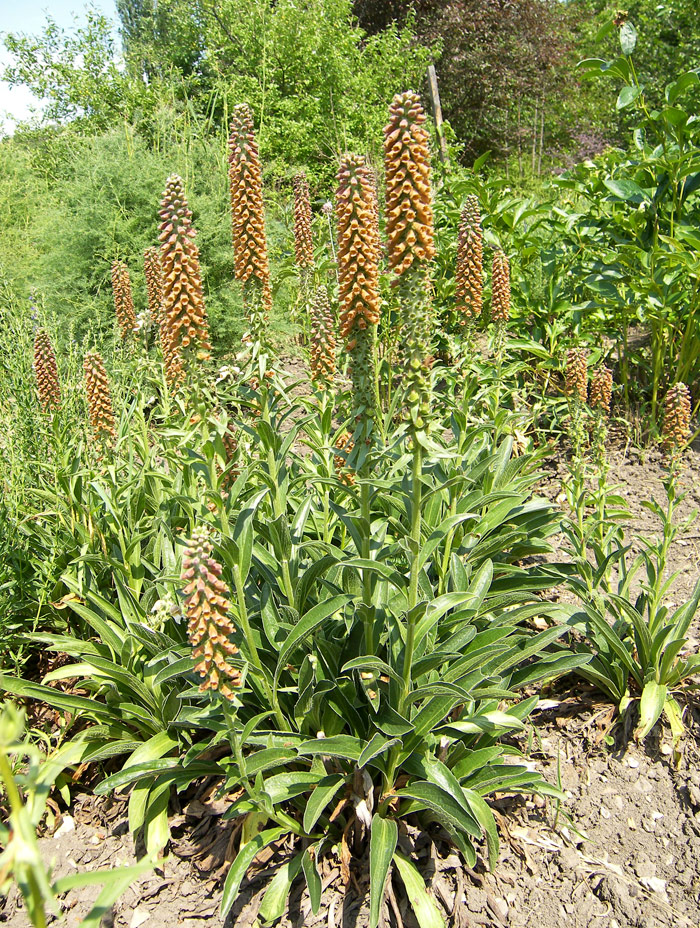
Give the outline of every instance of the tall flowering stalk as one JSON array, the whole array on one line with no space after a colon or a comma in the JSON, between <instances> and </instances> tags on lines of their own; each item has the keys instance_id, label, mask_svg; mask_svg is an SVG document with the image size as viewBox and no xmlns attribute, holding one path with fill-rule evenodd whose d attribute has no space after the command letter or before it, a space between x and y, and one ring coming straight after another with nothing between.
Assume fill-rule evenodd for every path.
<instances>
[{"instance_id":1,"label":"tall flowering stalk","mask_svg":"<svg viewBox=\"0 0 700 928\"><path fill-rule=\"evenodd\" d=\"M242 673L230 663L240 651L230 638L236 631L228 615L231 608L228 589L221 578L222 567L212 556L213 548L206 529L202 528L195 531L184 553L181 578L186 584L183 591L185 596L184 606L188 622L188 634L192 646L195 669L202 679L200 691L214 690L231 701L234 697L234 690L242 684Z\"/></svg>"},{"instance_id":2,"label":"tall flowering stalk","mask_svg":"<svg viewBox=\"0 0 700 928\"><path fill-rule=\"evenodd\" d=\"M340 310L340 334L349 353L355 424L354 435L345 442L348 471L358 471L361 477L366 475L368 453L372 444L376 413L375 373L376 357L376 328L380 318L379 247L374 220L371 178L364 158L348 154L339 164L336 209L338 236L338 267ZM373 653L374 607L372 597L372 577L369 571L362 571L363 593L362 611L367 653ZM360 487L361 515L365 530L361 542L361 557L370 557L370 492L368 480L363 480Z\"/></svg>"},{"instance_id":3,"label":"tall flowering stalk","mask_svg":"<svg viewBox=\"0 0 700 928\"><path fill-rule=\"evenodd\" d=\"M101 355L95 351L90 351L85 356L83 366L89 416L92 431L96 443L102 451L116 439L115 419L113 410L109 385Z\"/></svg>"},{"instance_id":4,"label":"tall flowering stalk","mask_svg":"<svg viewBox=\"0 0 700 928\"><path fill-rule=\"evenodd\" d=\"M418 94L409 91L395 96L390 106L389 120L384 130L384 143L386 190L386 227L388 260L397 287L402 321L401 337L406 365L406 406L412 430L421 430L426 427L430 412L430 354L432 310L429 292L429 268L435 252L432 204L431 198L429 133L426 127L426 118Z\"/></svg>"},{"instance_id":5,"label":"tall flowering stalk","mask_svg":"<svg viewBox=\"0 0 700 928\"><path fill-rule=\"evenodd\" d=\"M173 174L167 180L159 214L161 218L159 237L162 277L161 342L166 365L166 376L170 368L169 382L174 385L181 379L183 367L194 373L198 363L209 358L211 349L207 314L204 302L198 249L194 241L196 233L191 222L192 214L187 204L182 178Z\"/></svg>"},{"instance_id":6,"label":"tall flowering stalk","mask_svg":"<svg viewBox=\"0 0 700 928\"><path fill-rule=\"evenodd\" d=\"M666 507L663 511L659 505L654 508L656 512L662 519L662 534L654 546L656 562L653 569L654 575L659 581L652 585L649 613L656 616L660 608L663 595L668 585L660 582L665 574L671 547L682 528L676 524L675 511L687 494L678 492L678 482L682 467L682 451L690 436L690 426L692 410L691 395L686 383L678 382L668 389L664 402L664 413L662 429L663 448L667 456L668 468L663 482L666 495Z\"/></svg>"},{"instance_id":7,"label":"tall flowering stalk","mask_svg":"<svg viewBox=\"0 0 700 928\"><path fill-rule=\"evenodd\" d=\"M596 369L591 379L590 394L590 406L593 412L593 450L598 482L596 505L598 517L596 527L596 536L601 549L604 544L607 528L607 483L608 463L606 451L606 444L608 432L608 421L612 401L613 373L607 366L603 365ZM579 371L576 376L577 384L574 388L580 397L585 387L585 367L585 356L582 364L578 363Z\"/></svg>"},{"instance_id":8,"label":"tall flowering stalk","mask_svg":"<svg viewBox=\"0 0 700 928\"><path fill-rule=\"evenodd\" d=\"M300 286L299 291L299 301L302 313L303 341L307 338L310 325L309 315L311 310L309 288L313 265L312 216L309 187L305 173L302 172L295 176L293 181L294 203L294 227L295 261L298 268Z\"/></svg>"},{"instance_id":9,"label":"tall flowering stalk","mask_svg":"<svg viewBox=\"0 0 700 928\"><path fill-rule=\"evenodd\" d=\"M144 270L147 292L148 313L153 324L160 329L163 304L163 275L159 249L154 246L146 249L144 253Z\"/></svg>"},{"instance_id":10,"label":"tall flowering stalk","mask_svg":"<svg viewBox=\"0 0 700 928\"><path fill-rule=\"evenodd\" d=\"M121 338L125 339L136 330L137 324L134 309L130 278L127 265L122 261L117 260L112 263L111 278L115 312L121 331Z\"/></svg>"},{"instance_id":11,"label":"tall flowering stalk","mask_svg":"<svg viewBox=\"0 0 700 928\"><path fill-rule=\"evenodd\" d=\"M401 714L405 712L410 697L415 642L416 612L420 568L422 484L422 446L416 434L428 428L430 413L430 353L432 310L429 288L430 263L435 254L430 172L430 149L426 118L418 94L408 91L394 97L389 109L389 120L384 132L387 255L397 289L402 323L401 337L406 365L406 409L413 438L412 488L411 493L409 549L409 585L407 601L407 623L402 666L402 682L398 707ZM386 788L393 788L394 773L399 753L393 748L389 758Z\"/></svg>"},{"instance_id":12,"label":"tall flowering stalk","mask_svg":"<svg viewBox=\"0 0 700 928\"><path fill-rule=\"evenodd\" d=\"M664 450L673 458L677 456L690 435L691 399L688 387L683 383L676 383L667 392L664 405L664 414L662 434Z\"/></svg>"},{"instance_id":13,"label":"tall flowering stalk","mask_svg":"<svg viewBox=\"0 0 700 928\"><path fill-rule=\"evenodd\" d=\"M373 220L373 204L370 177L364 158L347 154L341 161L338 173L338 186L336 196L336 210L338 233L338 264L340 311L340 336L345 339L345 346L350 355L350 375L352 380L355 420L355 451L362 451L362 446L370 444L376 412L374 368L375 364L375 334L380 315L379 273L378 269L379 247Z\"/></svg>"},{"instance_id":14,"label":"tall flowering stalk","mask_svg":"<svg viewBox=\"0 0 700 928\"><path fill-rule=\"evenodd\" d=\"M570 437L573 453L570 467L571 477L571 487L568 493L570 504L576 513L579 539L583 545L585 512L585 464L583 451L586 434L585 412L588 390L588 379L586 351L581 348L572 348L567 351L565 374L565 391L568 401L570 417L569 422Z\"/></svg>"},{"instance_id":15,"label":"tall flowering stalk","mask_svg":"<svg viewBox=\"0 0 700 928\"><path fill-rule=\"evenodd\" d=\"M321 286L316 289L311 305L310 318L311 335L310 340L311 353L310 362L312 380L323 390L332 384L336 368L336 348L335 325L326 286Z\"/></svg>"},{"instance_id":16,"label":"tall flowering stalk","mask_svg":"<svg viewBox=\"0 0 700 928\"><path fill-rule=\"evenodd\" d=\"M45 329L38 329L35 336L34 345L34 369L40 403L44 412L59 408L61 399L60 383L56 358L48 334Z\"/></svg>"},{"instance_id":17,"label":"tall flowering stalk","mask_svg":"<svg viewBox=\"0 0 700 928\"><path fill-rule=\"evenodd\" d=\"M481 228L481 217L478 198L474 195L467 195L462 211L458 237L456 272L456 309L461 325L465 327L469 336L475 321L481 316L483 299L483 236Z\"/></svg>"},{"instance_id":18,"label":"tall flowering stalk","mask_svg":"<svg viewBox=\"0 0 700 928\"><path fill-rule=\"evenodd\" d=\"M261 345L265 343L267 323L272 303L262 187L262 173L251 111L246 103L235 106L230 128L229 147L229 174L235 265L235 275L243 287L244 304L250 321L252 339Z\"/></svg>"},{"instance_id":19,"label":"tall flowering stalk","mask_svg":"<svg viewBox=\"0 0 700 928\"><path fill-rule=\"evenodd\" d=\"M491 318L495 326L495 351L500 378L500 369L502 365L506 326L509 320L511 299L510 267L508 258L500 248L494 252L492 268L492 285Z\"/></svg>"}]
</instances>

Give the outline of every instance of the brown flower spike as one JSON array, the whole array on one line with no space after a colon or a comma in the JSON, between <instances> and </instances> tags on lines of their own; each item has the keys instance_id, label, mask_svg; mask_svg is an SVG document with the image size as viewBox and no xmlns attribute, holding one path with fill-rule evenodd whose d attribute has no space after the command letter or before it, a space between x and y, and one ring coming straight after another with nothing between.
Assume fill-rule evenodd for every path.
<instances>
[{"instance_id":1,"label":"brown flower spike","mask_svg":"<svg viewBox=\"0 0 700 928\"><path fill-rule=\"evenodd\" d=\"M430 159L429 134L425 125L426 119L418 94L408 91L395 96L390 107L389 121L384 131L384 143L386 182L386 229L390 267L400 276L415 263L424 267L435 256L430 181Z\"/></svg>"},{"instance_id":2,"label":"brown flower spike","mask_svg":"<svg viewBox=\"0 0 700 928\"><path fill-rule=\"evenodd\" d=\"M228 615L230 609L229 592L221 577L222 567L212 556L213 548L206 529L202 528L195 531L184 553L181 578L185 583L185 610L188 620L188 635L192 645L196 671L202 678L201 691L214 690L230 700L234 698L232 687L241 686L241 673L228 660L240 652L229 637L236 631Z\"/></svg>"},{"instance_id":3,"label":"brown flower spike","mask_svg":"<svg viewBox=\"0 0 700 928\"><path fill-rule=\"evenodd\" d=\"M510 271L508 258L501 249L495 251L493 259L492 276L492 289L491 318L493 322L503 325L508 322L510 315L511 289L510 284Z\"/></svg>"},{"instance_id":4,"label":"brown flower spike","mask_svg":"<svg viewBox=\"0 0 700 928\"><path fill-rule=\"evenodd\" d=\"M112 263L111 277L115 311L121 330L122 339L125 339L136 330L136 321L128 267L125 262L116 260Z\"/></svg>"},{"instance_id":5,"label":"brown flower spike","mask_svg":"<svg viewBox=\"0 0 700 928\"><path fill-rule=\"evenodd\" d=\"M294 204L294 232L296 264L300 267L310 267L313 263L312 222L312 214L308 182L305 173L301 172L293 178Z\"/></svg>"},{"instance_id":6,"label":"brown flower spike","mask_svg":"<svg viewBox=\"0 0 700 928\"><path fill-rule=\"evenodd\" d=\"M229 175L235 263L235 276L243 285L244 300L250 320L254 339L261 340L272 302L270 283L270 274L265 227L265 217L262 186L262 172L251 112L247 103L235 106L230 128L229 149Z\"/></svg>"},{"instance_id":7,"label":"brown flower spike","mask_svg":"<svg viewBox=\"0 0 700 928\"><path fill-rule=\"evenodd\" d=\"M418 94L408 91L395 96L390 106L389 121L384 130L384 143L386 190L386 225L388 261L396 276L402 320L401 336L406 370L405 401L412 428L418 430L425 428L430 416L430 385L432 310L429 288L429 266L435 252L431 190L429 134L425 125L426 119Z\"/></svg>"},{"instance_id":8,"label":"brown flower spike","mask_svg":"<svg viewBox=\"0 0 700 928\"><path fill-rule=\"evenodd\" d=\"M163 276L159 249L155 247L150 247L144 251L144 269L147 291L148 312L153 323L160 328L162 315L163 293Z\"/></svg>"},{"instance_id":9,"label":"brown flower spike","mask_svg":"<svg viewBox=\"0 0 700 928\"><path fill-rule=\"evenodd\" d=\"M339 165L336 210L338 233L338 267L340 310L340 336L346 339L346 347L352 358L350 367L357 420L373 418L375 409L374 392L374 334L380 315L379 271L378 266L379 249L374 218L374 202L370 176L364 158L347 154Z\"/></svg>"},{"instance_id":10,"label":"brown flower spike","mask_svg":"<svg viewBox=\"0 0 700 928\"><path fill-rule=\"evenodd\" d=\"M333 380L336 368L336 351L335 326L326 286L317 287L310 310L311 332L311 355L310 362L312 379L323 388Z\"/></svg>"},{"instance_id":11,"label":"brown flower spike","mask_svg":"<svg viewBox=\"0 0 700 928\"><path fill-rule=\"evenodd\" d=\"M669 388L665 398L663 427L662 431L664 447L667 452L674 452L687 441L690 434L691 402L690 392L686 384L679 382Z\"/></svg>"},{"instance_id":12,"label":"brown flower spike","mask_svg":"<svg viewBox=\"0 0 700 928\"><path fill-rule=\"evenodd\" d=\"M606 418L610 412L612 396L613 378L612 372L608 367L603 365L594 372L591 382L590 391L590 405L594 410L599 409Z\"/></svg>"},{"instance_id":13,"label":"brown flower spike","mask_svg":"<svg viewBox=\"0 0 700 928\"><path fill-rule=\"evenodd\" d=\"M585 405L587 398L587 362L585 349L579 348L572 348L567 351L567 356L565 378L565 392L567 397Z\"/></svg>"},{"instance_id":14,"label":"brown flower spike","mask_svg":"<svg viewBox=\"0 0 700 928\"><path fill-rule=\"evenodd\" d=\"M59 407L61 398L59 377L56 359L48 334L45 329L39 329L36 333L34 344L34 368L40 403L45 412Z\"/></svg>"},{"instance_id":15,"label":"brown flower spike","mask_svg":"<svg viewBox=\"0 0 700 928\"><path fill-rule=\"evenodd\" d=\"M354 448L354 443L349 433L345 432L336 440L336 446L340 454L334 455L334 464L339 481L349 487L354 486L356 482L354 471L347 466L347 460Z\"/></svg>"},{"instance_id":16,"label":"brown flower spike","mask_svg":"<svg viewBox=\"0 0 700 928\"><path fill-rule=\"evenodd\" d=\"M462 317L462 325L480 316L482 309L483 271L483 237L481 227L481 218L478 198L474 195L468 195L463 206L458 239L456 274L456 310Z\"/></svg>"},{"instance_id":17,"label":"brown flower spike","mask_svg":"<svg viewBox=\"0 0 700 928\"><path fill-rule=\"evenodd\" d=\"M211 347L209 340L208 319L204 303L198 248L194 241L196 233L191 222L192 214L188 206L181 177L173 175L167 180L159 214L161 218L159 237L163 287L162 312L168 332L168 350L180 360L204 360L208 358ZM164 356L167 349L163 343Z\"/></svg>"},{"instance_id":18,"label":"brown flower spike","mask_svg":"<svg viewBox=\"0 0 700 928\"><path fill-rule=\"evenodd\" d=\"M116 437L115 421L108 380L101 356L97 351L90 351L85 356L83 365L90 422L94 437L97 443L102 446L110 444Z\"/></svg>"}]
</instances>

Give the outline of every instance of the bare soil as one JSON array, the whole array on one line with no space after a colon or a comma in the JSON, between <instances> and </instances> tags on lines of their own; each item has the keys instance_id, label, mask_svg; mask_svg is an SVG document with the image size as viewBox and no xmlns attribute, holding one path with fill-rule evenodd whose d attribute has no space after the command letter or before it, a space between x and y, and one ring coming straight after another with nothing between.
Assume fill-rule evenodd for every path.
<instances>
[{"instance_id":1,"label":"bare soil","mask_svg":"<svg viewBox=\"0 0 700 928\"><path fill-rule=\"evenodd\" d=\"M616 732L617 744L607 745L613 709L593 690L569 679L543 695L527 740L522 743L531 764L566 791L567 801L559 809L550 801L503 797L494 801L502 845L497 872L489 874L481 861L473 871L464 867L446 843L408 832L400 836L404 848L418 862L449 927L488 926L494 928L589 928L697 928L700 921L700 703L687 696L684 751L678 770L672 766L669 731L659 722L643 746L626 741L626 732ZM218 912L223 878L235 851L231 827L220 820L226 804L204 795L191 801L172 821L174 839L161 868L140 878L103 919L105 928L196 928L223 924ZM42 854L56 875L130 864L136 859L123 801L99 801L85 793L77 798L55 834L41 838ZM368 923L367 872L354 863L346 886L340 861L329 856L324 863L322 905L314 916L301 878L294 886L282 928L313 926L364 928ZM613 454L610 476L631 509L630 532L658 533L656 517L641 504L651 496L663 501L663 460L631 449ZM267 881L292 849L281 845L260 860L227 921L227 928L254 926ZM680 572L670 595L677 605L688 597L698 577L700 527L694 527L673 546L670 568ZM416 928L398 874L394 876L381 924L395 928ZM700 507L700 453L690 450L681 482L688 493L679 510L681 520ZM79 925L97 895L97 888L68 893L62 901L67 928ZM0 906L0 925L23 928L30 925L15 889ZM563 462L552 460L540 491L556 499L566 472ZM699 636L696 624L690 646L697 648Z\"/></svg>"}]
</instances>

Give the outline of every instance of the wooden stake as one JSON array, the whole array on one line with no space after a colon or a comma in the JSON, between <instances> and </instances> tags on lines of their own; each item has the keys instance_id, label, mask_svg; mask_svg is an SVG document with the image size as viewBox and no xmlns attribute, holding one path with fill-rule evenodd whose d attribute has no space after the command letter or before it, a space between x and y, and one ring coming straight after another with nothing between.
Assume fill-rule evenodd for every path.
<instances>
[{"instance_id":1,"label":"wooden stake","mask_svg":"<svg viewBox=\"0 0 700 928\"><path fill-rule=\"evenodd\" d=\"M427 76L432 109L440 148L440 158L443 165L447 166L449 161L446 141L443 129L443 119L436 71L432 62L428 67Z\"/></svg>"}]
</instances>

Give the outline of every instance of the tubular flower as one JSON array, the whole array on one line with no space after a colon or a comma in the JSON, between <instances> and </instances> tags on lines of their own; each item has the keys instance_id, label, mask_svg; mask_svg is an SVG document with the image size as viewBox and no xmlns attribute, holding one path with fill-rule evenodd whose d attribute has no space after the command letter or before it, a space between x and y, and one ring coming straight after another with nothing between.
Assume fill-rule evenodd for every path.
<instances>
[{"instance_id":1,"label":"tubular flower","mask_svg":"<svg viewBox=\"0 0 700 928\"><path fill-rule=\"evenodd\" d=\"M121 330L122 339L127 338L137 327L132 296L130 279L126 263L118 260L112 263L111 277L115 311Z\"/></svg>"},{"instance_id":2,"label":"tubular flower","mask_svg":"<svg viewBox=\"0 0 700 928\"><path fill-rule=\"evenodd\" d=\"M684 383L679 382L669 388L665 398L663 427L662 431L664 447L668 452L673 452L686 442L690 433L691 403L690 391Z\"/></svg>"},{"instance_id":3,"label":"tubular flower","mask_svg":"<svg viewBox=\"0 0 700 928\"><path fill-rule=\"evenodd\" d=\"M326 286L317 287L310 310L311 332L311 357L310 362L312 379L322 387L333 380L336 368L336 342L334 328L334 321Z\"/></svg>"},{"instance_id":4,"label":"tubular flower","mask_svg":"<svg viewBox=\"0 0 700 928\"><path fill-rule=\"evenodd\" d=\"M334 462L337 475L340 482L347 486L354 486L356 481L354 471L347 466L347 460L354 448L354 443L349 433L346 432L339 437L336 442L336 448L342 453L334 455Z\"/></svg>"},{"instance_id":5,"label":"tubular flower","mask_svg":"<svg viewBox=\"0 0 700 928\"><path fill-rule=\"evenodd\" d=\"M379 247L374 219L374 202L369 174L364 158L346 154L339 166L336 199L336 211L338 230L338 265L340 312L340 336L346 339L346 348L351 354L350 372L353 384L356 418L368 425L365 439L369 439L369 423L375 415L374 382L374 335L380 312L379 274L378 267Z\"/></svg>"},{"instance_id":6,"label":"tubular flower","mask_svg":"<svg viewBox=\"0 0 700 928\"><path fill-rule=\"evenodd\" d=\"M458 239L456 274L456 309L463 316L462 325L480 316L482 309L483 271L483 237L481 229L481 218L478 198L474 195L468 195L463 206Z\"/></svg>"},{"instance_id":7,"label":"tubular flower","mask_svg":"<svg viewBox=\"0 0 700 928\"><path fill-rule=\"evenodd\" d=\"M160 328L161 324L163 296L163 276L159 249L155 247L150 247L144 251L144 269L147 291L148 310L152 323Z\"/></svg>"},{"instance_id":8,"label":"tubular flower","mask_svg":"<svg viewBox=\"0 0 700 928\"><path fill-rule=\"evenodd\" d=\"M508 258L503 251L498 250L494 252L492 272L492 288L491 319L498 324L504 324L508 322L510 314L511 291L510 284L510 271Z\"/></svg>"},{"instance_id":9,"label":"tubular flower","mask_svg":"<svg viewBox=\"0 0 700 928\"><path fill-rule=\"evenodd\" d=\"M410 91L395 96L390 107L389 121L384 130L386 193L386 228L389 264L396 276L402 315L402 341L407 370L406 404L413 429L423 429L430 412L430 382L432 310L429 292L429 263L435 254L433 219L431 198L429 134L425 126L426 118L418 96Z\"/></svg>"},{"instance_id":10,"label":"tubular flower","mask_svg":"<svg viewBox=\"0 0 700 928\"><path fill-rule=\"evenodd\" d=\"M175 174L168 178L159 213L161 220L159 237L162 274L162 313L168 333L167 350L177 355L180 361L187 359L206 360L212 347L209 341L208 319L204 303L198 249L194 241L196 233L191 222L191 212L188 207L181 178ZM163 342L164 356L167 348Z\"/></svg>"},{"instance_id":11,"label":"tubular flower","mask_svg":"<svg viewBox=\"0 0 700 928\"><path fill-rule=\"evenodd\" d=\"M43 328L36 331L34 343L34 369L40 402L43 410L48 411L59 407L61 398L59 377L56 359L48 334Z\"/></svg>"},{"instance_id":12,"label":"tubular flower","mask_svg":"<svg viewBox=\"0 0 700 928\"><path fill-rule=\"evenodd\" d=\"M308 180L303 172L294 177L293 183L294 199L294 231L296 264L301 267L308 267L313 264L312 221L312 216Z\"/></svg>"},{"instance_id":13,"label":"tubular flower","mask_svg":"<svg viewBox=\"0 0 700 928\"><path fill-rule=\"evenodd\" d=\"M587 398L587 362L585 349L579 348L572 348L567 351L567 356L565 378L565 392L568 398L585 405Z\"/></svg>"},{"instance_id":14,"label":"tubular flower","mask_svg":"<svg viewBox=\"0 0 700 928\"><path fill-rule=\"evenodd\" d=\"M95 351L91 351L86 354L83 364L90 422L94 437L97 443L101 445L110 444L116 437L115 421L108 381L101 355Z\"/></svg>"},{"instance_id":15,"label":"tubular flower","mask_svg":"<svg viewBox=\"0 0 700 928\"><path fill-rule=\"evenodd\" d=\"M242 283L244 300L250 320L254 339L261 340L272 303L262 187L262 172L251 112L247 103L235 106L231 125L229 143L229 174L236 278Z\"/></svg>"},{"instance_id":16,"label":"tubular flower","mask_svg":"<svg viewBox=\"0 0 700 928\"><path fill-rule=\"evenodd\" d=\"M612 396L613 378L612 372L608 367L603 365L595 371L591 381L590 394L590 406L594 409L599 409L605 416L609 416Z\"/></svg>"},{"instance_id":17,"label":"tubular flower","mask_svg":"<svg viewBox=\"0 0 700 928\"><path fill-rule=\"evenodd\" d=\"M230 609L229 592L225 584L221 579L222 567L212 556L213 549L206 529L202 528L195 531L184 553L181 578L186 584L183 591L185 595L184 609L188 619L188 635L192 645L196 671L202 678L201 691L214 690L230 700L234 698L232 687L241 686L241 673L228 660L240 652L229 637L236 631L228 615Z\"/></svg>"}]
</instances>

